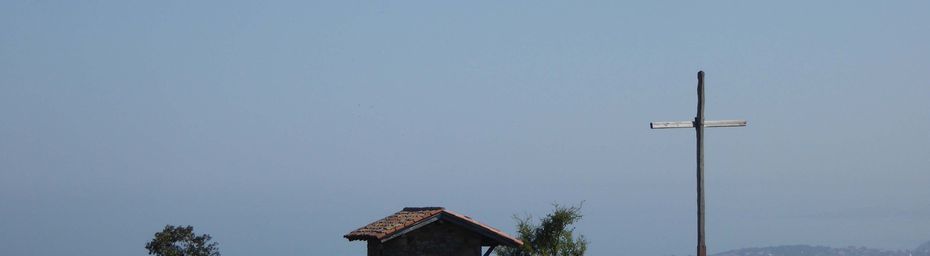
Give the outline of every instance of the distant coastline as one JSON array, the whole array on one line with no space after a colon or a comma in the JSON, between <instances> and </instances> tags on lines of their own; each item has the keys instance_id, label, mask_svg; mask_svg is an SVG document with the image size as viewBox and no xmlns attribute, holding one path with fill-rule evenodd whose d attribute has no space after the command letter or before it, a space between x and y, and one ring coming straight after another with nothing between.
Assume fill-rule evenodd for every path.
<instances>
[{"instance_id":1,"label":"distant coastline","mask_svg":"<svg viewBox=\"0 0 930 256\"><path fill-rule=\"evenodd\" d=\"M888 250L851 246L842 248L838 248L825 246L801 245L789 245L765 247L757 247L732 250L714 254L711 256L930 256L930 241L924 243L912 250Z\"/></svg>"}]
</instances>

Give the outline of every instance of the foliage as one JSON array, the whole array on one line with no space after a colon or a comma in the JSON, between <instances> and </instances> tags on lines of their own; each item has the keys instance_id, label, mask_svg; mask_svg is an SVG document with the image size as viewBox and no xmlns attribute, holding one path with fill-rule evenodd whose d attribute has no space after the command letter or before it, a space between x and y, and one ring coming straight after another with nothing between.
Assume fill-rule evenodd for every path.
<instances>
[{"instance_id":1,"label":"foliage","mask_svg":"<svg viewBox=\"0 0 930 256\"><path fill-rule=\"evenodd\" d=\"M524 242L523 247L498 247L495 251L496 254L502 256L582 256L587 249L588 241L581 235L574 239L574 227L571 226L582 218L580 211L581 205L577 206L565 207L554 203L554 211L543 218L541 218L538 225L532 222L532 216L527 216L522 218L515 216L514 218L517 222L517 228L518 238Z\"/></svg>"},{"instance_id":2,"label":"foliage","mask_svg":"<svg viewBox=\"0 0 930 256\"><path fill-rule=\"evenodd\" d=\"M145 247L150 255L163 256L220 256L216 242L210 242L211 236L206 234L198 236L193 232L193 227L189 226L184 227L178 226L166 225L163 231L155 233L153 240L147 243Z\"/></svg>"}]
</instances>

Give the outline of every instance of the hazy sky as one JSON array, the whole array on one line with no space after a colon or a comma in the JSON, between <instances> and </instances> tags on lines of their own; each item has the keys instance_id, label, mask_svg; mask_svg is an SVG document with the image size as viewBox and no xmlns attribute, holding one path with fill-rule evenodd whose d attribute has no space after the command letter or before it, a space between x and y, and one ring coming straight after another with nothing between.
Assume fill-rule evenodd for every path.
<instances>
[{"instance_id":1,"label":"hazy sky","mask_svg":"<svg viewBox=\"0 0 930 256\"><path fill-rule=\"evenodd\" d=\"M144 244L166 224L195 226L195 231L213 235L224 255L363 255L365 243L345 241L343 234L408 206L443 206L513 233L513 214L545 215L554 203L583 204L584 218L576 229L590 239L590 255L685 255L695 251L693 134L691 130L649 130L648 122L693 119L697 70L707 71L707 119L749 119L749 127L706 130L709 252L745 247L802 243L835 246L853 245L909 250L930 237L930 1L768 1L594 2L500 1L254 2L226 1L6 1L0 2L0 255L145 255Z\"/></svg>"}]
</instances>

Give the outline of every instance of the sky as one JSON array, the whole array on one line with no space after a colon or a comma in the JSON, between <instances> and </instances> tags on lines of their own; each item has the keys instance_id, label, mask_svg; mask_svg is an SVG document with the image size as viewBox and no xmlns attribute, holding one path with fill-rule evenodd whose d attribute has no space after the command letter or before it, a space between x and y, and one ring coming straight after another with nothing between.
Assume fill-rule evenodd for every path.
<instances>
[{"instance_id":1,"label":"sky","mask_svg":"<svg viewBox=\"0 0 930 256\"><path fill-rule=\"evenodd\" d=\"M650 121L690 120L695 116L697 70L706 71L707 119L748 119L748 127L706 129L707 242L711 253L746 247L794 244L910 249L930 239L930 24L929 1L507 1L76 1L6 0L0 8L0 255L146 255L144 244L166 225L193 225L195 232L211 234L223 255L363 255L366 245L341 238L347 232L408 206L443 206L513 234L515 215L543 216L557 204L584 206L576 231L588 237L590 255L688 255L695 249L694 131L686 129L650 130Z\"/></svg>"}]
</instances>

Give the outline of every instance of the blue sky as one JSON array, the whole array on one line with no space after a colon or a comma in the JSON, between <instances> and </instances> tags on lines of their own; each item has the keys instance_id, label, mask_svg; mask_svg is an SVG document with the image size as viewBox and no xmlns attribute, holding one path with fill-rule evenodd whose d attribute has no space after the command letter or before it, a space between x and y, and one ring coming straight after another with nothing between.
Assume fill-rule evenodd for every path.
<instances>
[{"instance_id":1,"label":"blue sky","mask_svg":"<svg viewBox=\"0 0 930 256\"><path fill-rule=\"evenodd\" d=\"M693 131L648 129L648 122L694 118L696 71L707 71L707 118L748 120L748 128L707 130L708 243L710 253L750 246L804 243L837 246L857 245L906 250L930 239L930 102L930 18L928 1L787 1L756 3L744 1L557 2L315 1L262 2L228 1L7 1L0 2L0 253L11 255L145 255L144 243L166 224L195 225L195 231L212 234L224 255L362 255L365 244L342 239L346 232L408 206L444 206L512 233L514 214L544 215L554 203L571 204L584 201L584 218L576 229L590 239L590 255L684 255L694 252Z\"/></svg>"}]
</instances>

